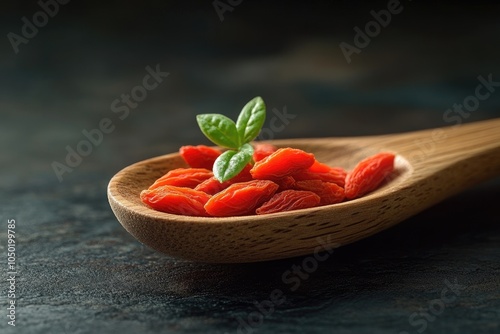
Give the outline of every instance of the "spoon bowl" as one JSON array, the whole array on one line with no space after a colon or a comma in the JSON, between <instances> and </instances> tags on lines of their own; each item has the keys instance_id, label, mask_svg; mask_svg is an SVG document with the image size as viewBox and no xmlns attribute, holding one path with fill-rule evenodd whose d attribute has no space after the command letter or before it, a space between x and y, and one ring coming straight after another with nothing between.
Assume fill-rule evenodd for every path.
<instances>
[{"instance_id":1,"label":"spoon bowl","mask_svg":"<svg viewBox=\"0 0 500 334\"><path fill-rule=\"evenodd\" d=\"M321 250L328 250L363 239L386 229L463 190L500 174L500 118L459 125L401 133L371 136L294 139L269 141L278 147L294 147L313 153L320 162L350 170L362 159L381 151L396 153L394 171L377 190L356 199L330 205L273 214L217 218L213 217L196 217L168 214L151 209L140 200L139 193L171 169L188 166L177 152L141 161L124 168L112 177L107 188L108 200L113 211L121 225L140 242L155 250L176 258L209 263L237 263L265 261L317 253Z\"/></svg>"}]
</instances>

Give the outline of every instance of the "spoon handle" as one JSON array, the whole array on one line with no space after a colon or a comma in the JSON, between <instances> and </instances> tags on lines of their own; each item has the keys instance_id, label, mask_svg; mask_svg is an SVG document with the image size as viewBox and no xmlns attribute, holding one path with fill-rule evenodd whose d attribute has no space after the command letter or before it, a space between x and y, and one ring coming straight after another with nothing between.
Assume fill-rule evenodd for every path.
<instances>
[{"instance_id":1,"label":"spoon handle","mask_svg":"<svg viewBox=\"0 0 500 334\"><path fill-rule=\"evenodd\" d=\"M416 132L410 134L396 145L400 148L399 152L410 164L414 170L412 177L426 179L432 176L431 180L434 188L440 188L445 196L494 177L500 175L500 118Z\"/></svg>"}]
</instances>

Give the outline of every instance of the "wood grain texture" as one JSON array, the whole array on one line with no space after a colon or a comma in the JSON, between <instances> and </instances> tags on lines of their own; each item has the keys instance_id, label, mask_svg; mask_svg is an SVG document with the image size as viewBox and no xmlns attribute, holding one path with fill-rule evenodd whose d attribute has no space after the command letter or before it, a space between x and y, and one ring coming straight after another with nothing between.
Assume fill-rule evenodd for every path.
<instances>
[{"instance_id":1,"label":"wood grain texture","mask_svg":"<svg viewBox=\"0 0 500 334\"><path fill-rule=\"evenodd\" d=\"M461 125L388 135L343 138L320 138L281 140L271 142L280 147L288 146L302 149L315 154L318 160L333 166L340 166L349 170L361 159L380 151L389 151L397 154L395 171L379 189L356 200L321 207L267 215L219 218L191 217L163 213L151 209L141 202L139 194L159 177L172 169L186 166L179 154L175 153L153 158L130 165L117 173L110 181L108 187L108 198L112 209L122 226L143 244L171 256L196 261L214 263L234 263L263 261L312 254L320 247L336 247L360 240L386 229L467 188L500 174L500 118Z\"/></svg>"}]
</instances>

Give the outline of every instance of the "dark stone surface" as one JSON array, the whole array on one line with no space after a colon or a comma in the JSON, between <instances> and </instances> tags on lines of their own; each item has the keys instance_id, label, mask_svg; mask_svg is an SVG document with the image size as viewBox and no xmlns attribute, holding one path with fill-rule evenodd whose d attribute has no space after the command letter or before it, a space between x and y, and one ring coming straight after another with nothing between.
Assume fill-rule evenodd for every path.
<instances>
[{"instance_id":1,"label":"dark stone surface","mask_svg":"<svg viewBox=\"0 0 500 334\"><path fill-rule=\"evenodd\" d=\"M500 82L500 30L497 5L426 5L416 2L402 2L404 8L348 65L339 47L339 42L353 43L355 25L361 27L372 19L369 11L387 8L387 2L360 4L318 2L243 2L220 21L210 1L193 3L151 1L127 3L70 2L15 53L6 37L1 49L0 192L1 213L0 248L3 261L0 284L0 333L405 333L500 333L500 216L498 212L500 185L498 178L473 187L378 235L338 249L306 277L292 279L289 270L309 263L306 257L242 265L208 265L173 259L141 245L121 227L110 209L106 196L107 181L120 169L136 161L177 150L180 145L205 142L193 119L197 113L218 112L235 116L246 101L257 95L263 96L270 112L285 109L296 117L275 138L365 135L406 131L454 124L444 117L445 111L474 93L480 75ZM89 155L59 182L51 166L54 161L64 162L67 144L74 149L84 137L81 131L95 129L103 118L109 118L115 127ZM147 66L157 66L170 75L122 120L111 108L112 102L142 83ZM7 219L16 219L16 327L8 326ZM30 18L41 8L34 1L32 5L2 4L0 25L5 36L10 32L20 34L23 15ZM500 90L459 121L468 122L500 116ZM283 303L270 307L267 301L279 289ZM264 306L265 316L258 316L256 303ZM457 294L448 291L451 283Z\"/></svg>"}]
</instances>

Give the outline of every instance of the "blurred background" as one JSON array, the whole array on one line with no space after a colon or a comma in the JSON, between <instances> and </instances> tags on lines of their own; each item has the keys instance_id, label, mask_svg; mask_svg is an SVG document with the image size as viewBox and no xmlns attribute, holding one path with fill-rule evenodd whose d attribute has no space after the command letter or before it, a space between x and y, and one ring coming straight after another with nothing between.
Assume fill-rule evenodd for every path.
<instances>
[{"instance_id":1,"label":"blurred background","mask_svg":"<svg viewBox=\"0 0 500 334\"><path fill-rule=\"evenodd\" d=\"M196 125L194 116L199 113L216 112L236 117L243 105L254 96L263 96L270 113L274 108L295 116L283 131L274 133L275 138L317 136L349 136L404 131L455 124L444 120L445 111L474 93L480 75L500 81L500 25L497 19L498 5L483 2L424 4L418 1L386 2L326 1L233 1L233 6L223 0L218 1L108 1L104 3L94 1L59 3L56 11L52 0L44 3L54 15L36 15L44 8L36 1L2 3L1 25L4 36L1 51L1 113L0 132L2 149L1 164L6 168L16 166L3 182L15 182L31 178L25 172L33 168L55 182L50 162L65 160L66 144L75 147L83 137L82 130L96 128L102 118L110 118L116 127L77 169L114 170L137 160L175 150L182 143L198 143L205 140ZM112 102L142 83L148 65L170 74L122 119L110 109ZM389 3L397 4L385 27L373 28L367 44L356 44L356 27L366 33L365 25L374 20L374 13L388 12ZM499 114L500 92L495 92L478 106L464 122L494 117ZM23 17L40 25L32 38L23 38ZM354 51L346 58L340 43L351 45ZM66 176L77 179L78 172Z\"/></svg>"},{"instance_id":2,"label":"blurred background","mask_svg":"<svg viewBox=\"0 0 500 334\"><path fill-rule=\"evenodd\" d=\"M3 218L15 217L18 221L20 314L24 315L19 333L107 333L166 332L213 333L236 332L238 318L253 310L253 302L264 300L274 288L282 286L281 273L299 260L295 259L245 266L212 266L191 264L165 257L142 246L119 225L109 207L106 196L107 182L118 170L139 160L176 151L181 145L208 143L195 122L196 113L221 113L235 118L245 103L259 94L266 102L269 118L281 116L284 127L269 134L275 138L369 135L408 131L500 117L500 4L485 1L425 3L421 1L212 1L32 1L4 1L0 6L0 27L3 35L0 50L0 188ZM470 333L498 331L498 235L498 179L447 202L379 236L339 250L332 261L323 265L296 293L287 292L288 301L259 328L264 333L324 333L334 329L339 333L382 333L418 330L409 324L408 315L428 306L443 288L443 279L457 279L469 288L456 308L450 308L425 332ZM90 152L58 177L53 163L65 165L68 149ZM95 143L91 148L80 145L105 119L108 132L94 138ZM474 99L481 78L491 81L486 99ZM465 102L479 101L461 114L452 108ZM6 240L6 229L1 229L1 241Z\"/></svg>"}]
</instances>

